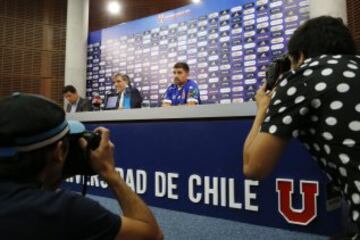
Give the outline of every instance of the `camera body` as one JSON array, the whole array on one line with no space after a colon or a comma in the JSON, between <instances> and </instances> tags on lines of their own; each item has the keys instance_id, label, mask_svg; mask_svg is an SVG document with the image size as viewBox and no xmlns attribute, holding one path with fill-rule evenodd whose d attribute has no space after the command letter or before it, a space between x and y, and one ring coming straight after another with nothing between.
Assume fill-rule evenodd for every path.
<instances>
[{"instance_id":1,"label":"camera body","mask_svg":"<svg viewBox=\"0 0 360 240\"><path fill-rule=\"evenodd\" d=\"M95 149L100 145L101 136L99 133L88 131L84 131L79 133L73 134L69 134L69 150L66 158L65 163L63 170L63 175L66 177L77 175L86 175L91 176L96 174L93 170L90 164L90 151ZM87 145L86 149L81 148L79 142L79 138L83 138L87 141Z\"/></svg>"},{"instance_id":2,"label":"camera body","mask_svg":"<svg viewBox=\"0 0 360 240\"><path fill-rule=\"evenodd\" d=\"M281 56L277 58L271 63L267 69L266 74L266 90L272 90L275 86L280 75L290 70L291 66L291 63L289 58L288 55L281 55Z\"/></svg>"}]
</instances>

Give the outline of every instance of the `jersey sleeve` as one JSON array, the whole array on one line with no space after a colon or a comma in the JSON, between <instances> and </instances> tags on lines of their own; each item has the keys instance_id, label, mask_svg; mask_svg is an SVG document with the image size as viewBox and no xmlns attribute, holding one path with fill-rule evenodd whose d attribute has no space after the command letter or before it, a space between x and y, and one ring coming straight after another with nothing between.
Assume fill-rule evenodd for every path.
<instances>
[{"instance_id":1,"label":"jersey sleeve","mask_svg":"<svg viewBox=\"0 0 360 240\"><path fill-rule=\"evenodd\" d=\"M200 93L197 85L195 84L193 84L189 86L187 98L187 102L194 102L198 104L199 102L200 97Z\"/></svg>"},{"instance_id":2,"label":"jersey sleeve","mask_svg":"<svg viewBox=\"0 0 360 240\"><path fill-rule=\"evenodd\" d=\"M171 100L172 98L171 97L172 93L171 88L172 90L171 86L169 86L163 96L162 104L163 103L165 103L172 104L172 100Z\"/></svg>"}]
</instances>

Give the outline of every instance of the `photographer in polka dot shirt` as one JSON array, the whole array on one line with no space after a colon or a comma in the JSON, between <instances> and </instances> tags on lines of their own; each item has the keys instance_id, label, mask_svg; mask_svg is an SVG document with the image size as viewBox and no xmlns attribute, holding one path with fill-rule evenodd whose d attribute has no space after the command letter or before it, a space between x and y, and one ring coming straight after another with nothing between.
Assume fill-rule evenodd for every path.
<instances>
[{"instance_id":1,"label":"photographer in polka dot shirt","mask_svg":"<svg viewBox=\"0 0 360 240\"><path fill-rule=\"evenodd\" d=\"M360 56L356 56L356 47L350 32L340 19L324 16L309 20L297 29L290 40L288 46L288 53L291 63L291 71L285 73L279 78L275 87L271 91L267 91L265 85L260 88L256 95L257 114L250 132L245 142L243 155L244 159L243 171L246 176L259 179L265 177L273 168L290 139L297 138L303 143L315 160L342 194L350 206L350 218L360 227L360 81ZM360 239L358 234L353 239Z\"/></svg>"}]
</instances>

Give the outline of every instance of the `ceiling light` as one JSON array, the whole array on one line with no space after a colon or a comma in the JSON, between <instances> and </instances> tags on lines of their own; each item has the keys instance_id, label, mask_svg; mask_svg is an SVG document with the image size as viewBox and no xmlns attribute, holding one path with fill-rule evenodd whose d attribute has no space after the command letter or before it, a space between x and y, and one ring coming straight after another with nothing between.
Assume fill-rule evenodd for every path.
<instances>
[{"instance_id":1,"label":"ceiling light","mask_svg":"<svg viewBox=\"0 0 360 240\"><path fill-rule=\"evenodd\" d=\"M201 0L192 0L193 2L193 3L197 4L201 3Z\"/></svg>"},{"instance_id":2,"label":"ceiling light","mask_svg":"<svg viewBox=\"0 0 360 240\"><path fill-rule=\"evenodd\" d=\"M120 13L121 7L120 3L116 1L112 1L108 3L107 9L110 13L111 14L115 15Z\"/></svg>"}]
</instances>

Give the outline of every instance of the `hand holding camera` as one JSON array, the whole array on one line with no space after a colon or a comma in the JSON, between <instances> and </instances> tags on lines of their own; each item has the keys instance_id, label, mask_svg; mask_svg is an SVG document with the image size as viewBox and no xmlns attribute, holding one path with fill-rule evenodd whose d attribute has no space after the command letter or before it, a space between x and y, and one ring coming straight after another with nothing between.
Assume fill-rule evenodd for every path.
<instances>
[{"instance_id":1,"label":"hand holding camera","mask_svg":"<svg viewBox=\"0 0 360 240\"><path fill-rule=\"evenodd\" d=\"M92 132L88 131L84 131L74 134L74 133L69 135L69 152L66 159L65 164L63 171L63 175L66 177L77 175L94 175L98 174L104 177L108 171L114 171L114 147L113 143L109 140L110 132L107 128L99 127Z\"/></svg>"},{"instance_id":2,"label":"hand holding camera","mask_svg":"<svg viewBox=\"0 0 360 240\"><path fill-rule=\"evenodd\" d=\"M289 58L287 54L283 55L282 55L274 60L273 61L269 66L267 69L266 74L266 90L272 90L276 86L280 76L291 69L291 63Z\"/></svg>"},{"instance_id":3,"label":"hand holding camera","mask_svg":"<svg viewBox=\"0 0 360 240\"><path fill-rule=\"evenodd\" d=\"M76 127L78 128L76 132L71 132L68 136L68 153L65 162L63 170L63 174L64 178L70 177L76 175L94 175L96 174L90 164L90 151L97 149L100 143L101 137L100 132L94 132L86 131L85 127L82 123L78 122Z\"/></svg>"},{"instance_id":4,"label":"hand holding camera","mask_svg":"<svg viewBox=\"0 0 360 240\"><path fill-rule=\"evenodd\" d=\"M281 75L290 70L291 64L288 55L283 55L273 60L273 61L269 66L267 69L266 74L266 80L265 84L260 87L257 92L255 96L256 103L258 109L267 109L271 99L271 96L278 82L278 81L281 77Z\"/></svg>"},{"instance_id":5,"label":"hand holding camera","mask_svg":"<svg viewBox=\"0 0 360 240\"><path fill-rule=\"evenodd\" d=\"M258 109L267 109L271 99L271 95L272 91L266 90L267 85L265 84L263 84L258 90L256 93L255 97L257 108Z\"/></svg>"},{"instance_id":6,"label":"hand holding camera","mask_svg":"<svg viewBox=\"0 0 360 240\"><path fill-rule=\"evenodd\" d=\"M90 146L94 142L88 141L84 138L79 139L81 147L84 149L90 149L89 156L89 164L93 171L101 176L105 179L108 175L113 173L115 165L114 156L114 146L110 139L110 132L108 129L101 127L97 128L93 131L101 137L99 143L96 147L96 145Z\"/></svg>"}]
</instances>

